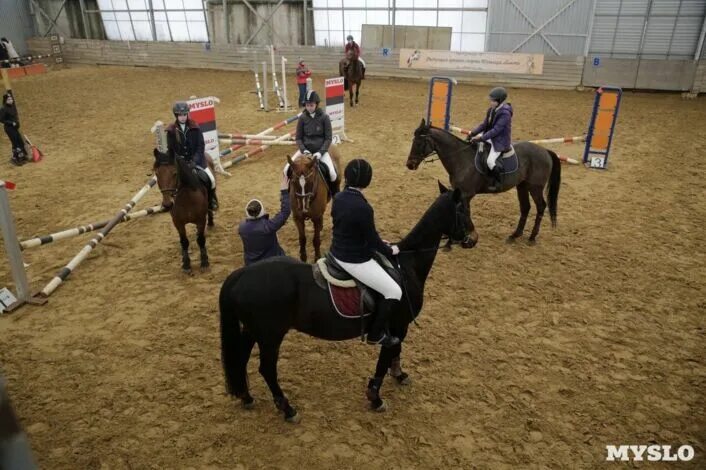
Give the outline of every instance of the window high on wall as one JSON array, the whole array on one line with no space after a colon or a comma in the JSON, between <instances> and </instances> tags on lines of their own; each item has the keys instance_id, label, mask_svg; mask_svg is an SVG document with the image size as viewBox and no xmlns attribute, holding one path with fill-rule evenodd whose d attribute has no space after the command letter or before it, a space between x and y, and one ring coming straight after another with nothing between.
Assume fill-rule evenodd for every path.
<instances>
[{"instance_id":1,"label":"window high on wall","mask_svg":"<svg viewBox=\"0 0 706 470\"><path fill-rule=\"evenodd\" d=\"M484 51L488 0L394 0L395 7L393 12L393 0L312 0L314 15L314 26L316 46L342 46L345 42L345 37L351 34L359 44L363 24L378 25L391 25L406 26L452 27L451 50L458 51Z\"/></svg>"},{"instance_id":2,"label":"window high on wall","mask_svg":"<svg viewBox=\"0 0 706 470\"><path fill-rule=\"evenodd\" d=\"M208 32L203 4L201 0L151 0L152 11L150 8L150 0L97 0L107 37L112 40L152 41L150 40L165 41L208 42ZM154 21L154 37L152 30L152 21Z\"/></svg>"}]
</instances>

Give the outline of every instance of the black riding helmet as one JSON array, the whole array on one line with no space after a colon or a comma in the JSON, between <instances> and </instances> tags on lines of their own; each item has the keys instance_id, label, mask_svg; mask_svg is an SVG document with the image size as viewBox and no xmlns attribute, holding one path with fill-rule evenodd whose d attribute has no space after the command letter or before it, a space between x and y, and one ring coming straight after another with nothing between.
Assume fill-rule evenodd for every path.
<instances>
[{"instance_id":1,"label":"black riding helmet","mask_svg":"<svg viewBox=\"0 0 706 470\"><path fill-rule=\"evenodd\" d=\"M182 114L189 114L189 108L187 103L185 102L176 102L173 106L173 113L176 117Z\"/></svg>"},{"instance_id":2,"label":"black riding helmet","mask_svg":"<svg viewBox=\"0 0 706 470\"><path fill-rule=\"evenodd\" d=\"M507 98L507 91L502 87L496 87L491 90L489 94L489 98L500 103L504 102Z\"/></svg>"},{"instance_id":3,"label":"black riding helmet","mask_svg":"<svg viewBox=\"0 0 706 470\"><path fill-rule=\"evenodd\" d=\"M359 188L364 188L368 187L371 181L373 172L371 165L365 160L361 158L352 160L348 163L345 169L344 174L347 186Z\"/></svg>"},{"instance_id":4,"label":"black riding helmet","mask_svg":"<svg viewBox=\"0 0 706 470\"><path fill-rule=\"evenodd\" d=\"M318 106L320 103L320 98L317 92L313 90L309 90L304 101L306 102L304 103L310 103L312 102L317 104Z\"/></svg>"}]
</instances>

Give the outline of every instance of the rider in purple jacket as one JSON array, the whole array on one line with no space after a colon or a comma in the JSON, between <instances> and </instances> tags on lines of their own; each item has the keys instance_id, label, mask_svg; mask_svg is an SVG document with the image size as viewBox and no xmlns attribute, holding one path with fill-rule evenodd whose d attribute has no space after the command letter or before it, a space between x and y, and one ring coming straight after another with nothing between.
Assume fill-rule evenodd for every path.
<instances>
[{"instance_id":1,"label":"rider in purple jacket","mask_svg":"<svg viewBox=\"0 0 706 470\"><path fill-rule=\"evenodd\" d=\"M482 141L486 141L490 143L491 147L487 161L488 167L491 171L495 179L494 183L495 187L500 186L502 173L503 172L502 161L499 157L504 153L512 149L512 140L511 135L513 111L511 104L506 102L507 97L507 93L505 89L500 86L491 90L489 95L490 103L490 107L487 112L485 120L472 131L468 136L468 140L473 142Z\"/></svg>"},{"instance_id":2,"label":"rider in purple jacket","mask_svg":"<svg viewBox=\"0 0 706 470\"><path fill-rule=\"evenodd\" d=\"M280 188L280 212L270 219L261 201L254 199L249 202L246 207L246 218L239 226L238 231L243 243L244 261L246 266L265 259L276 256L285 256L285 252L278 243L277 232L286 222L290 214L290 203L288 191L288 180L285 175Z\"/></svg>"}]
</instances>

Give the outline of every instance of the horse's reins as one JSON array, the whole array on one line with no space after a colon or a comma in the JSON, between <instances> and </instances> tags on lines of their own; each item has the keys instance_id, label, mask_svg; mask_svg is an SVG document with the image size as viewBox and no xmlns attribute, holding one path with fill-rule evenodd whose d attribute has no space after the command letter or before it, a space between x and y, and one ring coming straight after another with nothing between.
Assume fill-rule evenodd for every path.
<instances>
[{"instance_id":1,"label":"horse's reins","mask_svg":"<svg viewBox=\"0 0 706 470\"><path fill-rule=\"evenodd\" d=\"M433 149L419 162L421 163L432 163L436 161L440 160L438 153L434 144L430 142L431 134L421 134L417 137L421 137L425 139L425 144ZM449 152L449 156L451 156L466 150L464 147L458 150L450 153ZM433 157L436 156L436 158Z\"/></svg>"},{"instance_id":2,"label":"horse's reins","mask_svg":"<svg viewBox=\"0 0 706 470\"><path fill-rule=\"evenodd\" d=\"M406 278L400 264L399 258L399 254L406 253L412 253L437 252L442 246L438 246L433 248L425 248L414 250L400 250L398 254L393 257L398 271L399 271L403 290L406 294L407 301L412 322L419 328L419 324L416 322L416 318L407 287L406 282ZM454 209L455 220L454 221L454 226L451 231L453 232L460 224L460 217L457 211ZM463 241L465 241L470 237L467 234Z\"/></svg>"}]
</instances>

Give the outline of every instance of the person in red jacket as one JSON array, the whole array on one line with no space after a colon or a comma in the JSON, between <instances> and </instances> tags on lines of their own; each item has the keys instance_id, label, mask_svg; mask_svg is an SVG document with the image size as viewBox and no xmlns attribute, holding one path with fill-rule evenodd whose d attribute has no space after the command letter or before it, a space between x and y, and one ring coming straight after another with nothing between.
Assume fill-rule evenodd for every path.
<instances>
[{"instance_id":1,"label":"person in red jacket","mask_svg":"<svg viewBox=\"0 0 706 470\"><path fill-rule=\"evenodd\" d=\"M310 70L305 64L303 60L300 60L296 70L297 81L299 90L299 97L298 102L300 108L305 106L305 99L307 91L307 79L311 77L312 72Z\"/></svg>"},{"instance_id":2,"label":"person in red jacket","mask_svg":"<svg viewBox=\"0 0 706 470\"><path fill-rule=\"evenodd\" d=\"M361 49L359 45L354 41L353 35L348 35L346 39L347 41L344 51L347 54L349 50L354 50L354 55L361 63L363 72L362 79L365 79L365 75L366 65L363 59L360 57L361 53Z\"/></svg>"}]
</instances>

